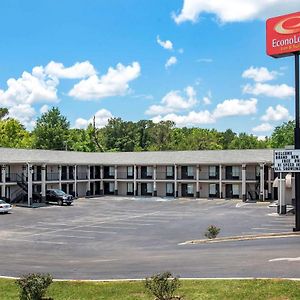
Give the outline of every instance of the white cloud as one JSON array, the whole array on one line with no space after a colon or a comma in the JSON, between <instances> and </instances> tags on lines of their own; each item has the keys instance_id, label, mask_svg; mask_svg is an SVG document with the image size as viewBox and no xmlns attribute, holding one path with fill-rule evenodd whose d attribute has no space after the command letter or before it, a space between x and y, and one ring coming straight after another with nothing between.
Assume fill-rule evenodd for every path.
<instances>
[{"instance_id":1,"label":"white cloud","mask_svg":"<svg viewBox=\"0 0 300 300\"><path fill-rule=\"evenodd\" d=\"M211 91L208 91L208 92L207 96L204 96L202 100L203 100L204 105L210 105L212 101L211 98L212 100L212 95Z\"/></svg>"},{"instance_id":2,"label":"white cloud","mask_svg":"<svg viewBox=\"0 0 300 300\"><path fill-rule=\"evenodd\" d=\"M181 127L184 126L188 126L204 124L210 124L215 122L215 118L213 117L209 111L205 110L206 111L198 111L200 112L192 111L187 114L188 115L169 114L168 114L164 116L160 116L160 115L153 118L152 120L157 123L161 121L165 121L169 120L175 122L177 126Z\"/></svg>"},{"instance_id":3,"label":"white cloud","mask_svg":"<svg viewBox=\"0 0 300 300\"><path fill-rule=\"evenodd\" d=\"M251 94L256 96L261 95L269 97L280 98L286 98L290 97L294 95L294 88L286 84L274 85L263 83L257 83L253 85L249 84L248 84L244 86L243 91L244 93Z\"/></svg>"},{"instance_id":4,"label":"white cloud","mask_svg":"<svg viewBox=\"0 0 300 300\"><path fill-rule=\"evenodd\" d=\"M196 62L203 63L212 63L213 61L213 59L209 58L200 58L196 60Z\"/></svg>"},{"instance_id":5,"label":"white cloud","mask_svg":"<svg viewBox=\"0 0 300 300\"><path fill-rule=\"evenodd\" d=\"M110 118L113 118L113 116L111 112L105 109L100 109L102 110L98 110L95 115L95 124L97 128L100 128L105 126ZM80 118L76 119L75 124L75 128L86 128L89 124L93 123L93 120L94 116L89 119Z\"/></svg>"},{"instance_id":6,"label":"white cloud","mask_svg":"<svg viewBox=\"0 0 300 300\"><path fill-rule=\"evenodd\" d=\"M214 117L217 118L225 117L229 116L244 115L255 114L257 110L257 99L253 98L252 98L248 100L232 99L226 100L223 102L218 104L216 108L213 113Z\"/></svg>"},{"instance_id":7,"label":"white cloud","mask_svg":"<svg viewBox=\"0 0 300 300\"><path fill-rule=\"evenodd\" d=\"M267 132L272 130L273 128L273 126L271 124L267 123L263 123L253 128L252 129L253 132Z\"/></svg>"},{"instance_id":8,"label":"white cloud","mask_svg":"<svg viewBox=\"0 0 300 300\"><path fill-rule=\"evenodd\" d=\"M265 20L267 17L279 15L290 12L297 11L299 10L299 0L290 0L288 1L276 0L208 0L184 0L182 9L178 15L173 13L173 18L176 23L179 24L186 21L196 22L202 13L208 13L215 14L220 22L237 22L257 19L261 19Z\"/></svg>"},{"instance_id":9,"label":"white cloud","mask_svg":"<svg viewBox=\"0 0 300 300\"><path fill-rule=\"evenodd\" d=\"M287 120L291 119L291 117L288 110L284 106L278 105L274 108L270 106L266 111L265 116L264 114L261 118L261 120L266 122L273 121L278 121Z\"/></svg>"},{"instance_id":10,"label":"white cloud","mask_svg":"<svg viewBox=\"0 0 300 300\"><path fill-rule=\"evenodd\" d=\"M266 140L266 136L260 135L261 136L257 136L257 139L260 141L265 141Z\"/></svg>"},{"instance_id":11,"label":"white cloud","mask_svg":"<svg viewBox=\"0 0 300 300\"><path fill-rule=\"evenodd\" d=\"M160 38L161 37L157 36L157 43L162 47L167 50L173 50L173 43L169 40L164 41L160 40Z\"/></svg>"},{"instance_id":12,"label":"white cloud","mask_svg":"<svg viewBox=\"0 0 300 300\"><path fill-rule=\"evenodd\" d=\"M39 102L58 102L57 93L57 87L59 83L57 79L52 77L45 74L43 67L39 66L33 68L31 73L24 71L20 78L16 79L15 78L11 78L7 80L7 90L0 90L0 99L1 105L8 107L12 107L19 104L33 104Z\"/></svg>"},{"instance_id":13,"label":"white cloud","mask_svg":"<svg viewBox=\"0 0 300 300\"><path fill-rule=\"evenodd\" d=\"M165 64L165 68L169 68L171 66L176 64L177 62L177 58L175 56L171 56L167 61Z\"/></svg>"},{"instance_id":14,"label":"white cloud","mask_svg":"<svg viewBox=\"0 0 300 300\"><path fill-rule=\"evenodd\" d=\"M154 105L150 106L148 110L145 113L149 115L162 115L192 108L193 106L197 104L196 93L193 87L189 86L185 89L185 92L187 97L186 98L182 97L180 91L171 91L164 96L161 102L161 105Z\"/></svg>"},{"instance_id":15,"label":"white cloud","mask_svg":"<svg viewBox=\"0 0 300 300\"><path fill-rule=\"evenodd\" d=\"M32 128L35 124L35 121L32 119L34 118L36 113L34 109L31 105L27 104L18 104L10 108L9 109L9 117L17 119L26 127L28 128Z\"/></svg>"},{"instance_id":16,"label":"white cloud","mask_svg":"<svg viewBox=\"0 0 300 300\"><path fill-rule=\"evenodd\" d=\"M89 61L79 62L75 63L73 66L69 67L66 68L62 63L51 61L45 68L45 72L49 75L59 78L76 79L85 78L96 74L96 71L94 67Z\"/></svg>"},{"instance_id":17,"label":"white cloud","mask_svg":"<svg viewBox=\"0 0 300 300\"><path fill-rule=\"evenodd\" d=\"M49 108L49 106L45 104L46 105L43 105L40 109L40 113L43 114L47 112L48 112Z\"/></svg>"},{"instance_id":18,"label":"white cloud","mask_svg":"<svg viewBox=\"0 0 300 300\"><path fill-rule=\"evenodd\" d=\"M204 104L207 105L211 104L211 99L209 97L205 96L204 95L203 100Z\"/></svg>"},{"instance_id":19,"label":"white cloud","mask_svg":"<svg viewBox=\"0 0 300 300\"><path fill-rule=\"evenodd\" d=\"M276 78L279 74L278 72L274 71L270 71L265 67L256 68L252 66L251 67L243 72L242 77L244 78L248 78L252 79L257 82L263 82L272 80Z\"/></svg>"},{"instance_id":20,"label":"white cloud","mask_svg":"<svg viewBox=\"0 0 300 300\"><path fill-rule=\"evenodd\" d=\"M107 74L100 76L94 75L86 79L82 80L78 83L69 91L68 95L76 98L80 100L85 100L100 99L106 97L125 95L129 91L129 87L128 83L133 80L140 76L141 68L139 62L133 62L132 65L125 66L120 63L117 65L115 69L111 67L108 70Z\"/></svg>"}]
</instances>

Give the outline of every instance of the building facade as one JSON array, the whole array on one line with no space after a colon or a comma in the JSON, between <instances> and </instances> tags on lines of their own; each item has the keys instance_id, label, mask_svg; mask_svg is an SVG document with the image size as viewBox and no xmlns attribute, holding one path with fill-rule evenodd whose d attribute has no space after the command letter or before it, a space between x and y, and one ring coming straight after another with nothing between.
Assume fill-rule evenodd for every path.
<instances>
[{"instance_id":1,"label":"building facade","mask_svg":"<svg viewBox=\"0 0 300 300\"><path fill-rule=\"evenodd\" d=\"M1 196L13 202L24 201L31 203L40 197L45 199L47 189L57 188L79 197L108 195L141 196L179 197L244 199L261 200L277 198L277 193L273 186L275 175L272 170L273 150L269 149L257 150L236 150L153 152L89 153L64 151L32 150L0 148L0 154L1 174L0 178Z\"/></svg>"}]
</instances>

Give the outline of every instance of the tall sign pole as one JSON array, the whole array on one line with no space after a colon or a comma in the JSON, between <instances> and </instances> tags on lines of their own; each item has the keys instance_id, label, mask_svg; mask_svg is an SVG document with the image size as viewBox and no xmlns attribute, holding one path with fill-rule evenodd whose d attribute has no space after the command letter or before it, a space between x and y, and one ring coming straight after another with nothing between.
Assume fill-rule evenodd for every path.
<instances>
[{"instance_id":1,"label":"tall sign pole","mask_svg":"<svg viewBox=\"0 0 300 300\"><path fill-rule=\"evenodd\" d=\"M300 42L300 12L289 14L268 19L266 23L266 41L267 55L277 58L289 56L295 56L295 122L294 143L295 149L300 149L300 106L299 75L299 64ZM295 224L294 231L300 231L300 172L295 172Z\"/></svg>"},{"instance_id":2,"label":"tall sign pole","mask_svg":"<svg viewBox=\"0 0 300 300\"><path fill-rule=\"evenodd\" d=\"M299 76L299 53L295 53L295 122L296 124L294 137L295 141L295 149L300 149L300 97ZM300 231L300 173L296 171L295 176L295 226L294 231Z\"/></svg>"}]
</instances>

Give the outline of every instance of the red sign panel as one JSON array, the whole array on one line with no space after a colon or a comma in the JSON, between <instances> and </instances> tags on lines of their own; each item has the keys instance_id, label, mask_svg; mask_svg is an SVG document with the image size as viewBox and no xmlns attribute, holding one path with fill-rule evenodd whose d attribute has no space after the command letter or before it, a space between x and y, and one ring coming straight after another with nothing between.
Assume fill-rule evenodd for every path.
<instances>
[{"instance_id":1,"label":"red sign panel","mask_svg":"<svg viewBox=\"0 0 300 300\"><path fill-rule=\"evenodd\" d=\"M280 57L293 55L293 53L300 52L300 12L290 14L276 17L268 19L266 25L266 36L267 50L267 54L274 57Z\"/></svg>"}]
</instances>

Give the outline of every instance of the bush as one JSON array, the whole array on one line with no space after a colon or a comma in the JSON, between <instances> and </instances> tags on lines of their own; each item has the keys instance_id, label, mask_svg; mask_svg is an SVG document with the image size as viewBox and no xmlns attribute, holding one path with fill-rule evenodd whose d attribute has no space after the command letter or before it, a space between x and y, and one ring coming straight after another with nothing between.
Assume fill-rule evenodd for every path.
<instances>
[{"instance_id":1,"label":"bush","mask_svg":"<svg viewBox=\"0 0 300 300\"><path fill-rule=\"evenodd\" d=\"M205 233L205 237L209 238L207 239L212 239L216 238L218 234L219 234L221 229L213 225L210 225L207 229L207 231Z\"/></svg>"},{"instance_id":2,"label":"bush","mask_svg":"<svg viewBox=\"0 0 300 300\"><path fill-rule=\"evenodd\" d=\"M49 287L53 280L52 276L50 274L46 274L32 273L33 274L28 274L15 281L18 286L20 290L19 294L20 300L38 300L47 299L44 296L48 287ZM52 298L48 298L49 300Z\"/></svg>"},{"instance_id":3,"label":"bush","mask_svg":"<svg viewBox=\"0 0 300 300\"><path fill-rule=\"evenodd\" d=\"M174 297L175 291L179 288L180 284L179 279L178 277L173 277L171 273L169 272L163 272L165 273L161 273L151 276L153 277L147 278L146 277L145 285L146 289L152 294L156 297L156 300L165 300L180 299L180 297Z\"/></svg>"}]
</instances>

